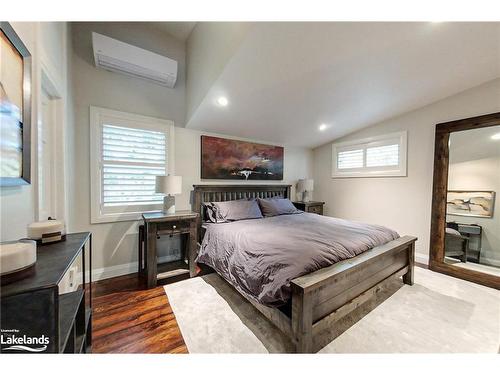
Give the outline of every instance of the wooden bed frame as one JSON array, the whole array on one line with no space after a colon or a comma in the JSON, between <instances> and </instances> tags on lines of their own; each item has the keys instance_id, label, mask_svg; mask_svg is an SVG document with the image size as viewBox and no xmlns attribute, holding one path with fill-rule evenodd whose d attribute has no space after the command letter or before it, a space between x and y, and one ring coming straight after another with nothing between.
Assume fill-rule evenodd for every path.
<instances>
[{"instance_id":1,"label":"wooden bed frame","mask_svg":"<svg viewBox=\"0 0 500 375\"><path fill-rule=\"evenodd\" d=\"M415 242L418 238L411 236L404 236L381 246L376 247L357 256L292 280L291 317L277 308L270 308L247 298L259 311L291 339L298 353L310 353L316 351L313 338L330 328L332 324L348 314L364 303L375 297L385 284L395 277L402 276L404 284L413 285ZM227 201L253 197L267 198L278 196L290 198L290 185L194 185L193 210L199 213L199 234L203 236L201 228L204 216L202 202Z\"/></svg>"}]
</instances>

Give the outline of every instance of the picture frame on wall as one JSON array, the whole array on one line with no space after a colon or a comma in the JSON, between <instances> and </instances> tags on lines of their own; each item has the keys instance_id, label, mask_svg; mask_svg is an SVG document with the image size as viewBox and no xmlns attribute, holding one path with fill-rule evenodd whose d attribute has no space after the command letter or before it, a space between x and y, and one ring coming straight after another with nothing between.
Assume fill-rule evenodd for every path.
<instances>
[{"instance_id":1,"label":"picture frame on wall","mask_svg":"<svg viewBox=\"0 0 500 375\"><path fill-rule=\"evenodd\" d=\"M447 215L467 216L474 217L492 218L495 204L495 191L473 191L453 190L449 190L447 196Z\"/></svg>"},{"instance_id":2,"label":"picture frame on wall","mask_svg":"<svg viewBox=\"0 0 500 375\"><path fill-rule=\"evenodd\" d=\"M283 146L269 145L203 135L201 138L201 179L242 180L283 180L284 150Z\"/></svg>"},{"instance_id":3,"label":"picture frame on wall","mask_svg":"<svg viewBox=\"0 0 500 375\"><path fill-rule=\"evenodd\" d=\"M31 76L32 58L30 52L9 23L1 21L0 26L0 50L1 54L0 77L0 186L13 186L29 184L31 180L31 105L32 81Z\"/></svg>"}]
</instances>

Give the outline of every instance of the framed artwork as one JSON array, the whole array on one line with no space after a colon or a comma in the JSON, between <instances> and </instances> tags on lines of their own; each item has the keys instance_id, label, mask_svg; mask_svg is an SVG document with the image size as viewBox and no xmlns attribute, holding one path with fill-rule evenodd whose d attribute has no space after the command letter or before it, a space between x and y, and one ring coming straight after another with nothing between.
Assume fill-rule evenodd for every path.
<instances>
[{"instance_id":1,"label":"framed artwork","mask_svg":"<svg viewBox=\"0 0 500 375\"><path fill-rule=\"evenodd\" d=\"M476 217L491 218L493 217L493 213L495 201L495 191L464 191L450 190L447 195L447 209L446 213L449 215L468 216Z\"/></svg>"},{"instance_id":2,"label":"framed artwork","mask_svg":"<svg viewBox=\"0 0 500 375\"><path fill-rule=\"evenodd\" d=\"M201 179L223 179L246 180L283 180L283 166L284 148L280 146L268 145L208 136L201 136Z\"/></svg>"},{"instance_id":3,"label":"framed artwork","mask_svg":"<svg viewBox=\"0 0 500 375\"><path fill-rule=\"evenodd\" d=\"M30 184L30 146L31 138L30 134L31 118L31 54L8 22L0 22L0 133L0 186L10 186Z\"/></svg>"}]
</instances>

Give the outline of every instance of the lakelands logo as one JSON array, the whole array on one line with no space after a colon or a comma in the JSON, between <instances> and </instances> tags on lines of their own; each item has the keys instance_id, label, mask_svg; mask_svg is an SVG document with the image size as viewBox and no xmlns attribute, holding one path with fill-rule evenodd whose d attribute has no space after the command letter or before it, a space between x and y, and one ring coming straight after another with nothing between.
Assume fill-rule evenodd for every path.
<instances>
[{"instance_id":1,"label":"lakelands logo","mask_svg":"<svg viewBox=\"0 0 500 375\"><path fill-rule=\"evenodd\" d=\"M15 351L38 352L42 352L46 350L49 343L49 337L43 335L36 337L29 336L25 335L15 335L20 332L17 330L2 330L0 337L0 343L2 346L2 351Z\"/></svg>"}]
</instances>

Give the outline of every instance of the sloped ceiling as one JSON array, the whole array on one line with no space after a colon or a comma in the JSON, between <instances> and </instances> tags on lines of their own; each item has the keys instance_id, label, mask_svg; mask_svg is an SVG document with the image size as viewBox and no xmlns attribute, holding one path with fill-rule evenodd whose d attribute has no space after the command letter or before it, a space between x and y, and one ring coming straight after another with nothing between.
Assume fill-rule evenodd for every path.
<instances>
[{"instance_id":1,"label":"sloped ceiling","mask_svg":"<svg viewBox=\"0 0 500 375\"><path fill-rule=\"evenodd\" d=\"M200 104L190 114L186 125L190 128L299 146L314 147L362 128L434 102L500 76L500 23L352 23L253 23L232 55L227 60L221 73L214 79ZM216 98L226 96L230 104L224 108L216 105ZM323 133L317 129L324 122L328 127Z\"/></svg>"},{"instance_id":2,"label":"sloped ceiling","mask_svg":"<svg viewBox=\"0 0 500 375\"><path fill-rule=\"evenodd\" d=\"M173 36L184 43L187 40L189 36L196 24L196 22L151 22L155 27Z\"/></svg>"}]
</instances>

